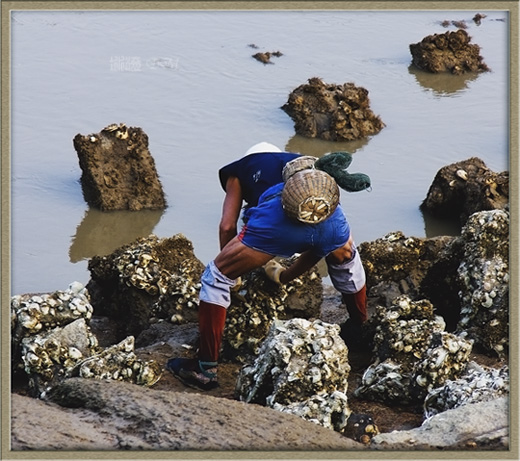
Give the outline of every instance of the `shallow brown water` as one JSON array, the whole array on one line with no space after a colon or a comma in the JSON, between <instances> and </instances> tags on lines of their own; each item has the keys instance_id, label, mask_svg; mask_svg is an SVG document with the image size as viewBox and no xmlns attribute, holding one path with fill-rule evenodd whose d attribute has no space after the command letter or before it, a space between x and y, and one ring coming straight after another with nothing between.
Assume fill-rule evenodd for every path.
<instances>
[{"instance_id":1,"label":"shallow brown water","mask_svg":"<svg viewBox=\"0 0 520 461\"><path fill-rule=\"evenodd\" d=\"M477 155L494 171L509 169L508 134L508 14L504 11L375 11L14 11L11 16L12 38L11 280L12 294L65 289L73 280L88 283L87 260L96 254L105 254L139 236L154 233L163 238L181 232L193 241L196 255L206 264L218 251L217 230L223 196L217 177L218 168L242 155L253 144L265 140L287 150L318 156L331 151L345 149L355 154L349 172L364 172L372 178L373 191L342 195L342 202L358 242L373 240L397 229L412 237L458 233L458 226L424 217L418 209L439 167ZM89 209L83 198L79 181L81 173L71 139L78 133L96 133L108 124L121 122L144 128L170 205L164 212L102 213ZM374 137L350 143L332 143L295 136L292 120L280 109L293 89L315 75L330 83L352 82L368 89L372 109L387 125ZM492 72L465 76L430 75L412 68L408 46L431 34L455 29L440 25L443 20L466 20L467 30ZM256 51L279 51L284 54L266 66L251 57ZM472 20L476 12L488 15L478 27Z\"/></svg>"}]
</instances>

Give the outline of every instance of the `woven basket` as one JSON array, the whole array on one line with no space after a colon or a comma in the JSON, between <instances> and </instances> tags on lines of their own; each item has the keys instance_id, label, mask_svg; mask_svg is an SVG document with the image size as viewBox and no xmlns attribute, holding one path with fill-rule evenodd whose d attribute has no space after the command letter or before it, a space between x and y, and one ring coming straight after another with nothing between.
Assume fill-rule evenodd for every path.
<instances>
[{"instance_id":1,"label":"woven basket","mask_svg":"<svg viewBox=\"0 0 520 461\"><path fill-rule=\"evenodd\" d=\"M334 212L339 202L339 189L334 179L329 175L323 171L312 169L304 169L292 175L285 183L282 193L282 204L284 209L288 216L303 223L316 224L325 220Z\"/></svg>"},{"instance_id":2,"label":"woven basket","mask_svg":"<svg viewBox=\"0 0 520 461\"><path fill-rule=\"evenodd\" d=\"M287 163L284 167L282 171L283 181L285 182L293 175L297 172L305 169L309 169L314 168L314 164L318 159L317 157L309 156L302 156L294 159Z\"/></svg>"}]
</instances>

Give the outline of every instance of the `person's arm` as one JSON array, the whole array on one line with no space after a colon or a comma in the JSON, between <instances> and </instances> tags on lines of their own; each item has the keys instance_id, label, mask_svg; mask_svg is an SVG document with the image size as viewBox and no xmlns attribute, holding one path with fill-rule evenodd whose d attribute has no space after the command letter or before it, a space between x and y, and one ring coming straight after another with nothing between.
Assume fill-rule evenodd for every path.
<instances>
[{"instance_id":1,"label":"person's arm","mask_svg":"<svg viewBox=\"0 0 520 461\"><path fill-rule=\"evenodd\" d=\"M226 184L226 195L224 200L221 220L219 226L219 237L220 249L223 249L227 243L233 239L237 234L237 223L239 218L242 205L242 191L239 179L236 177L228 177Z\"/></svg>"},{"instance_id":2,"label":"person's arm","mask_svg":"<svg viewBox=\"0 0 520 461\"><path fill-rule=\"evenodd\" d=\"M274 281L283 284L287 283L300 276L318 263L321 258L309 249L303 253L286 269L277 262L273 260L268 262L264 269L268 277Z\"/></svg>"}]
</instances>

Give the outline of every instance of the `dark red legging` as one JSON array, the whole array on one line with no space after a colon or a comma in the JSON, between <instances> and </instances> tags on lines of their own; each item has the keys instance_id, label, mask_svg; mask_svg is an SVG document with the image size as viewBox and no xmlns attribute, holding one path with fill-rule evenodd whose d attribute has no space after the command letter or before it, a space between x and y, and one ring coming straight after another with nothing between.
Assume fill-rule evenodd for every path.
<instances>
[{"instance_id":1,"label":"dark red legging","mask_svg":"<svg viewBox=\"0 0 520 461\"><path fill-rule=\"evenodd\" d=\"M346 305L347 311L349 314L350 318L354 324L362 324L368 319L367 308L366 285L364 285L362 289L358 292L354 294L349 294L343 293L342 297Z\"/></svg>"},{"instance_id":2,"label":"dark red legging","mask_svg":"<svg viewBox=\"0 0 520 461\"><path fill-rule=\"evenodd\" d=\"M201 362L217 362L223 335L225 324L227 309L219 305L208 303L204 301L200 301L198 310L199 318L199 330L200 336L198 357Z\"/></svg>"}]
</instances>

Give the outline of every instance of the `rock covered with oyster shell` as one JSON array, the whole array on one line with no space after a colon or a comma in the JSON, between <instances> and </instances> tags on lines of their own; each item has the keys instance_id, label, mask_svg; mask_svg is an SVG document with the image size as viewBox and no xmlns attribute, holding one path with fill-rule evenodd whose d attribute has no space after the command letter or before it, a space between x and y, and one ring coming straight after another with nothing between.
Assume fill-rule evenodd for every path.
<instances>
[{"instance_id":1,"label":"rock covered with oyster shell","mask_svg":"<svg viewBox=\"0 0 520 461\"><path fill-rule=\"evenodd\" d=\"M467 404L487 401L495 399L509 394L509 369L506 364L499 369L479 365L474 362L470 362L465 373L459 379L446 381L443 386L431 390L426 397L424 403L424 414L425 418L429 418L436 414Z\"/></svg>"},{"instance_id":2,"label":"rock covered with oyster shell","mask_svg":"<svg viewBox=\"0 0 520 461\"><path fill-rule=\"evenodd\" d=\"M149 386L156 382L162 374L160 367L153 361L147 362L136 359L133 349L133 337L127 338L123 343L104 350L98 344L97 338L91 331L89 324L92 317L93 308L89 301L89 292L80 282L73 282L67 290L35 295L16 295L11 298L12 365L13 375L20 376L25 372L30 392L34 397L44 397L49 390L64 379L74 376L80 376L123 380Z\"/></svg>"},{"instance_id":3,"label":"rock covered with oyster shell","mask_svg":"<svg viewBox=\"0 0 520 461\"><path fill-rule=\"evenodd\" d=\"M509 201L509 171L497 173L490 170L482 159L475 157L442 167L437 173L421 206L422 210L434 216L443 217L457 217L462 225L466 222L469 216L476 212L495 209L505 209Z\"/></svg>"},{"instance_id":4,"label":"rock covered with oyster shell","mask_svg":"<svg viewBox=\"0 0 520 461\"><path fill-rule=\"evenodd\" d=\"M459 237L447 237L423 238L407 237L401 232L392 232L372 242L363 242L358 246L365 269L367 280L369 306L375 307L380 304L391 306L394 299L403 294L414 300L428 299L433 305L436 313L444 318L447 331L463 332L478 345L502 357L507 354L508 343L509 289L509 210L507 206L502 210L480 211L469 217Z\"/></svg>"},{"instance_id":5,"label":"rock covered with oyster shell","mask_svg":"<svg viewBox=\"0 0 520 461\"><path fill-rule=\"evenodd\" d=\"M367 281L367 290L369 305L374 308L378 305L390 306L394 298L400 295L406 295L415 300L422 299L430 300L439 314L443 316L449 328L454 329L458 321L458 316L460 308L458 278L456 272L462 253L462 242L455 237L449 236L440 236L431 238L409 237L399 231L388 233L384 236L371 242L363 242L358 246L365 270Z\"/></svg>"},{"instance_id":6,"label":"rock covered with oyster shell","mask_svg":"<svg viewBox=\"0 0 520 461\"><path fill-rule=\"evenodd\" d=\"M145 361L138 359L134 351L134 337L130 336L119 343L109 347L85 359L78 363L70 375L84 378L107 379L130 382L138 385L151 386L159 380L162 374L162 368L156 361Z\"/></svg>"},{"instance_id":7,"label":"rock covered with oyster shell","mask_svg":"<svg viewBox=\"0 0 520 461\"><path fill-rule=\"evenodd\" d=\"M119 248L109 255L93 257L89 262L88 267L91 273L91 278L87 286L91 295L91 301L97 315L103 315L117 320L126 319L121 324L120 338L130 335L137 336L152 324L161 321L170 321L174 323L187 323L197 321L197 310L201 276L204 269L203 263L195 256L192 243L181 233L169 238L160 238L152 234Z\"/></svg>"},{"instance_id":8,"label":"rock covered with oyster shell","mask_svg":"<svg viewBox=\"0 0 520 461\"><path fill-rule=\"evenodd\" d=\"M58 328L62 330L68 325L74 323L81 329L82 333L73 338L70 346L80 350L82 354L97 346L97 340L88 327L88 322L92 317L93 311L88 292L80 282L75 282L70 284L67 290L58 290L52 293L13 295L11 299L11 340L12 350L11 357L13 372L24 369L27 371L32 369L32 364L38 362L31 349L40 349L41 347L38 343L54 342L53 338L47 338L50 331ZM87 343L79 340L84 337ZM73 350L72 355L76 354Z\"/></svg>"},{"instance_id":9,"label":"rock covered with oyster shell","mask_svg":"<svg viewBox=\"0 0 520 461\"><path fill-rule=\"evenodd\" d=\"M372 400L402 404L414 404L422 402L428 391L443 384L449 379L456 379L463 373L472 349L472 342L445 331L445 324L442 318L434 315L433 307L428 300L412 301L407 296L399 296L390 307L379 306L371 321L376 327L374 343L375 362L366 369L361 384L355 391L356 396Z\"/></svg>"},{"instance_id":10,"label":"rock covered with oyster shell","mask_svg":"<svg viewBox=\"0 0 520 461\"><path fill-rule=\"evenodd\" d=\"M321 277L316 266L304 274L288 283L281 285L275 283L267 278L262 268L250 272L242 276L241 284L237 289L232 291L232 300L228 312L223 341L223 357L244 362L248 355L257 355L262 341L266 338L273 320L277 319L284 320L295 318L301 318L310 319L319 317L323 298L323 287ZM294 261L294 257L280 260L281 264L287 267Z\"/></svg>"},{"instance_id":11,"label":"rock covered with oyster shell","mask_svg":"<svg viewBox=\"0 0 520 461\"><path fill-rule=\"evenodd\" d=\"M508 353L509 339L509 212L505 210L493 210L476 213L471 216L462 230L461 238L465 240L464 254L458 269L458 274L462 285L461 296L461 316L457 330L466 334L487 350L496 352L502 358Z\"/></svg>"},{"instance_id":12,"label":"rock covered with oyster shell","mask_svg":"<svg viewBox=\"0 0 520 461\"><path fill-rule=\"evenodd\" d=\"M287 321L275 320L272 325L266 338L262 344L258 355L254 362L242 367L237 380L236 395L239 400L264 405L284 412L291 413L337 431L341 431L345 427L350 413L346 396L350 366L348 360L348 349L339 335L339 326L316 320L312 321L296 318Z\"/></svg>"},{"instance_id":13,"label":"rock covered with oyster shell","mask_svg":"<svg viewBox=\"0 0 520 461\"><path fill-rule=\"evenodd\" d=\"M73 143L78 156L80 167L82 171L81 182L84 198L89 205L102 211L117 210L165 209L166 205L166 200L153 158L148 148L148 137L140 127L128 127L123 123L110 125L102 129L99 133L87 135L78 134L73 138Z\"/></svg>"}]
</instances>

